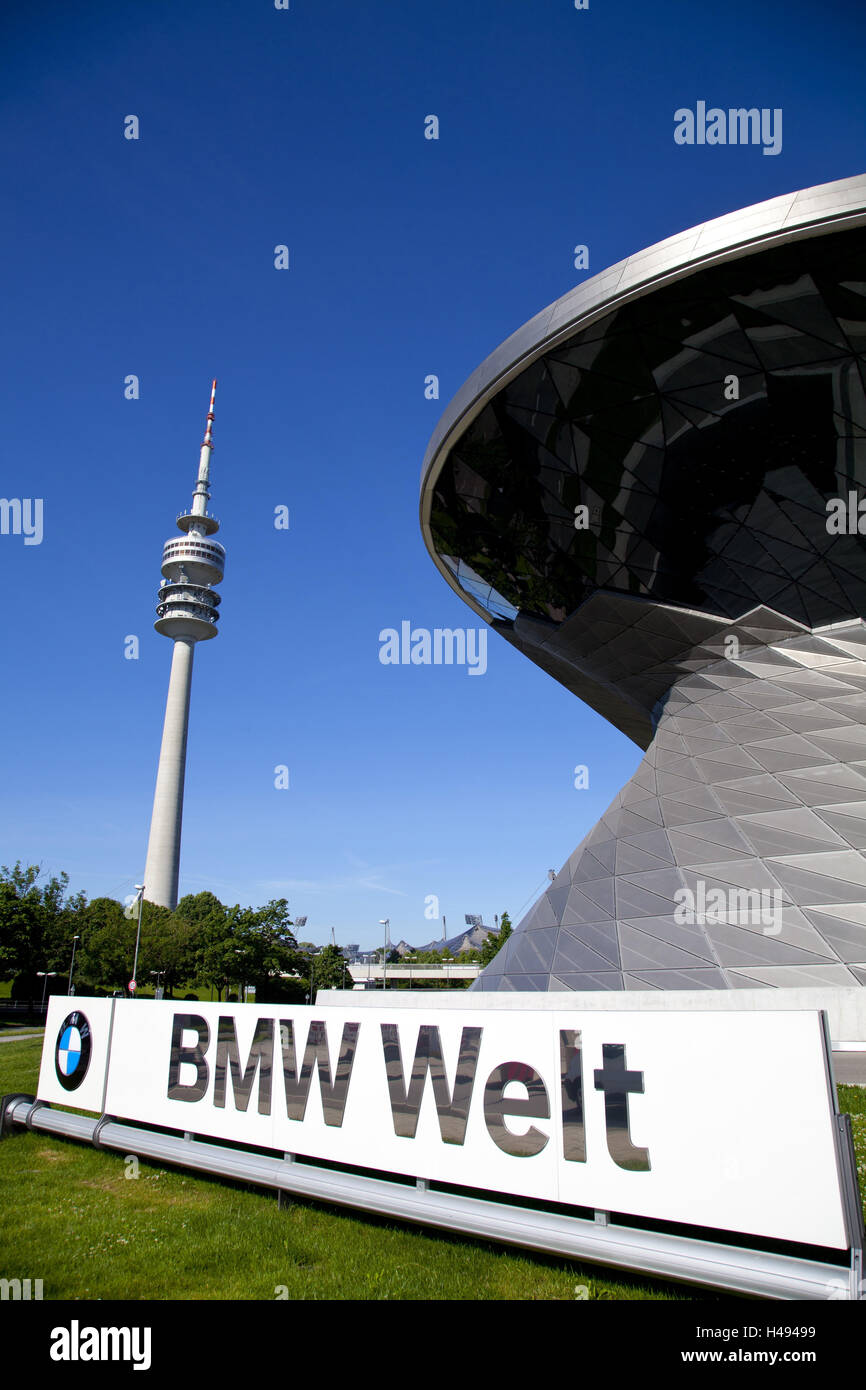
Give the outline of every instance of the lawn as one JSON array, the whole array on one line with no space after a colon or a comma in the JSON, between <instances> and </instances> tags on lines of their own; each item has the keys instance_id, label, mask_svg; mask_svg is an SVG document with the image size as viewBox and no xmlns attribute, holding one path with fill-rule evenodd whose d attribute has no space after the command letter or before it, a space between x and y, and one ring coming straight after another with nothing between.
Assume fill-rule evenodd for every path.
<instances>
[{"instance_id":1,"label":"lawn","mask_svg":"<svg viewBox=\"0 0 866 1390\"><path fill-rule=\"evenodd\" d=\"M716 1296L656 1281L605 1278L599 1269L530 1253L525 1254L302 1201L280 1210L274 1193L135 1162L46 1134L17 1132L0 1144L0 1277L42 1279L45 1299L153 1299L518 1300L712 1300ZM42 1041L37 1038L0 1044L0 1093L35 1092Z\"/></svg>"}]
</instances>

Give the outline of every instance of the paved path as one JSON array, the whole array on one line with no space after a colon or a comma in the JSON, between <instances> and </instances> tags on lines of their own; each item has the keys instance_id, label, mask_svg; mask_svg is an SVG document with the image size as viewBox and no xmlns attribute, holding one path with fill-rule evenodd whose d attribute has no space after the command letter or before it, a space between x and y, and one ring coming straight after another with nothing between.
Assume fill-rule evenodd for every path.
<instances>
[{"instance_id":1,"label":"paved path","mask_svg":"<svg viewBox=\"0 0 866 1390\"><path fill-rule=\"evenodd\" d=\"M835 1077L837 1084L856 1084L866 1086L866 1052L862 1051L855 1052L833 1052L833 1061Z\"/></svg>"},{"instance_id":2,"label":"paved path","mask_svg":"<svg viewBox=\"0 0 866 1390\"><path fill-rule=\"evenodd\" d=\"M15 1033L0 1033L0 1043L30 1039L35 1038L41 1038L44 1034L44 1030L39 1032Z\"/></svg>"}]
</instances>

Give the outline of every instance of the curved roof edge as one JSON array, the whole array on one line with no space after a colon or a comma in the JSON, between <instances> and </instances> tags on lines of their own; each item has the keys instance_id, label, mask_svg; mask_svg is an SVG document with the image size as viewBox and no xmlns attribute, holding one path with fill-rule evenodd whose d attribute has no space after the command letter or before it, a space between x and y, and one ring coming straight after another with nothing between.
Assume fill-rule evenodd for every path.
<instances>
[{"instance_id":1,"label":"curved roof edge","mask_svg":"<svg viewBox=\"0 0 866 1390\"><path fill-rule=\"evenodd\" d=\"M421 473L420 523L426 547L449 586L485 621L489 621L488 612L461 588L435 552L429 527L429 495L434 478L455 438L481 411L493 395L546 351L618 306L705 267L809 236L866 224L866 173L785 194L742 208L683 231L635 253L568 291L509 336L482 362L448 403L438 422L426 450Z\"/></svg>"}]
</instances>

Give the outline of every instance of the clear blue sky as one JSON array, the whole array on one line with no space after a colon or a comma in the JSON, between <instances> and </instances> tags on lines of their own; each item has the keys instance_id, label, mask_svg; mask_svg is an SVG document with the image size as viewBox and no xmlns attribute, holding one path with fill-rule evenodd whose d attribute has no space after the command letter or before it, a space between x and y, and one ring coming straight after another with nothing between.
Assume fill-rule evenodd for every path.
<instances>
[{"instance_id":1,"label":"clear blue sky","mask_svg":"<svg viewBox=\"0 0 866 1390\"><path fill-rule=\"evenodd\" d=\"M550 867L559 867L638 763L638 749L491 633L486 676L455 668L381 666L378 632L405 619L428 628L477 624L428 560L417 522L420 463L440 411L473 368L510 332L581 279L680 229L778 193L862 172L866 163L866 12L859 0L733 0L722 6L687 0L595 0L581 13L567 0L368 0L292 0L288 13L263 0L152 0L139 4L4 2L0 19L2 156L0 496L45 499L43 544L0 535L2 679L0 862L40 861L89 895L124 896L142 875L171 649L152 629L162 545L193 487L211 377L218 376L212 503L228 553L220 637L196 649L180 892L209 888L230 904L286 896L311 940L377 942L386 916L394 939L425 940L442 929L424 917L425 896L437 893L451 934L469 913L521 912ZM752 147L677 147L673 110L696 104L783 108L783 150L774 157ZM573 270L574 244L590 246L590 272ZM273 269L275 244L290 246L291 270ZM573 789L574 764L589 765L590 790ZM441 400L424 400L426 374L440 375ZM141 399L123 400L126 374L140 376ZM140 636L140 660L123 659L125 635ZM290 507L290 531L273 530L276 505ZM125 115L140 117L140 140L123 139ZM423 139L426 115L440 117L439 142ZM290 767L290 790L274 789L275 765Z\"/></svg>"}]
</instances>

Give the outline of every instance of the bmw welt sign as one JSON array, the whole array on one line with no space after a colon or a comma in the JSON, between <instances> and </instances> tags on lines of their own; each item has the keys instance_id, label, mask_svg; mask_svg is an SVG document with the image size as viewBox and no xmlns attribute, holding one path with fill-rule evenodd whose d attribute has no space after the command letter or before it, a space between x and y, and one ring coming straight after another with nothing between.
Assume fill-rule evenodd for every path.
<instances>
[{"instance_id":1,"label":"bmw welt sign","mask_svg":"<svg viewBox=\"0 0 866 1390\"><path fill-rule=\"evenodd\" d=\"M425 1009L227 1005L188 1002L51 999L38 1098L220 1140L500 1193L842 1249L847 1240L834 1134L833 1103L820 1015L814 1011L758 1012L517 1011L514 1007Z\"/></svg>"}]
</instances>

